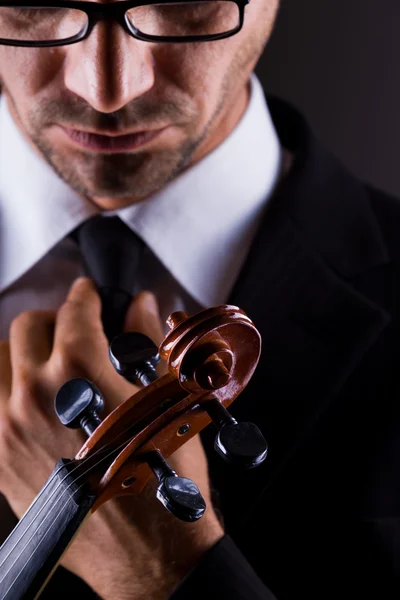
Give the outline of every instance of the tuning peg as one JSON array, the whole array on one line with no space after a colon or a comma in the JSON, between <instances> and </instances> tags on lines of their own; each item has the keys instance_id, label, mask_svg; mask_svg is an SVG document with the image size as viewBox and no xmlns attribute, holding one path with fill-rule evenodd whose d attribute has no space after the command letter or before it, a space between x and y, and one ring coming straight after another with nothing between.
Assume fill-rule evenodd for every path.
<instances>
[{"instance_id":1,"label":"tuning peg","mask_svg":"<svg viewBox=\"0 0 400 600\"><path fill-rule=\"evenodd\" d=\"M147 386L158 378L156 367L160 360L157 347L152 340L143 334L136 332L126 332L115 337L112 341L109 348L109 356L112 363L117 372L129 381L133 383L140 382L143 386Z\"/></svg>"},{"instance_id":2,"label":"tuning peg","mask_svg":"<svg viewBox=\"0 0 400 600\"><path fill-rule=\"evenodd\" d=\"M206 505L204 500L197 486L191 479L179 477L173 469L167 463L159 451L152 451L146 457L147 462L152 469L159 482L156 494L158 499L168 511L181 520L188 522L193 522L201 518L205 511Z\"/></svg>"},{"instance_id":3,"label":"tuning peg","mask_svg":"<svg viewBox=\"0 0 400 600\"><path fill-rule=\"evenodd\" d=\"M55 398L55 410L58 417L62 424L69 428L77 428L81 427L89 437L90 437L101 421L98 415L104 408L104 400L98 388L91 382L84 378L75 378L66 382L58 391Z\"/></svg>"},{"instance_id":4,"label":"tuning peg","mask_svg":"<svg viewBox=\"0 0 400 600\"><path fill-rule=\"evenodd\" d=\"M247 468L252 468L261 464L267 456L268 446L266 441L258 427L252 423L248 422L244 422L238 423L226 409L216 398L207 402L202 405L219 430L215 440L214 446L217 452L229 463Z\"/></svg>"}]
</instances>

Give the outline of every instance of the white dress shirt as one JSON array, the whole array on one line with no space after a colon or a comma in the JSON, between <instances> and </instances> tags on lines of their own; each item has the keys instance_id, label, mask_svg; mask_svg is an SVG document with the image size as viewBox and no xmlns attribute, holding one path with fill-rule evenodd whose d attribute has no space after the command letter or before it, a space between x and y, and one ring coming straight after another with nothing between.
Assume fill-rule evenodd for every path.
<instances>
[{"instance_id":1,"label":"white dress shirt","mask_svg":"<svg viewBox=\"0 0 400 600\"><path fill-rule=\"evenodd\" d=\"M141 289L149 289L157 295L163 320L174 310L185 310L190 314L204 307L225 303L237 278L265 209L278 181L282 162L282 153L260 82L252 74L250 102L242 118L231 134L215 149L198 163L178 177L158 193L142 202L117 211L109 211L103 214L116 214L147 243L148 249L139 267L133 293ZM10 323L21 311L35 309L56 309L62 304L74 279L84 273L79 250L68 234L90 216L96 214L96 207L75 193L29 145L20 132L10 114L5 97L0 95L0 339L8 339Z\"/></svg>"}]
</instances>

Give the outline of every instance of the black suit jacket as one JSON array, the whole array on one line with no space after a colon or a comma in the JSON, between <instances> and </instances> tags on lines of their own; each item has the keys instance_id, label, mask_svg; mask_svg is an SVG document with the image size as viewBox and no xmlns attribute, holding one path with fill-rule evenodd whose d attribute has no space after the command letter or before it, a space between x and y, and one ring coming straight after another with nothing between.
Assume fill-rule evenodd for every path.
<instances>
[{"instance_id":1,"label":"black suit jacket","mask_svg":"<svg viewBox=\"0 0 400 600\"><path fill-rule=\"evenodd\" d=\"M275 193L229 301L245 310L262 334L263 348L260 363L247 389L231 407L236 419L253 421L261 428L269 442L269 455L263 465L246 473L225 464L213 451L213 425L203 433L217 505L224 516L227 536L210 551L173 594L171 600L271 599L275 596L278 600L355 598L398 599L400 594L400 364L399 308L400 206L397 201L357 181L313 136L304 120L295 110L277 99L269 99L269 106L282 144L296 156L290 173Z\"/></svg>"}]
</instances>

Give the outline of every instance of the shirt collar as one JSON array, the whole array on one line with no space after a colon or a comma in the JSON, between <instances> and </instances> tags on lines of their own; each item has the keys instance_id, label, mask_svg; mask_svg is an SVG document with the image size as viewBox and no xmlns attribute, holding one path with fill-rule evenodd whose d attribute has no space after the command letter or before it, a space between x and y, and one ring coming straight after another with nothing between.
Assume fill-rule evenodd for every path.
<instances>
[{"instance_id":1,"label":"shirt collar","mask_svg":"<svg viewBox=\"0 0 400 600\"><path fill-rule=\"evenodd\" d=\"M56 244L81 222L97 211L88 201L80 197L56 175L54 171L42 157L36 153L23 136L14 121L9 111L5 95L0 95L0 102L0 292L17 280L35 264Z\"/></svg>"},{"instance_id":2,"label":"shirt collar","mask_svg":"<svg viewBox=\"0 0 400 600\"><path fill-rule=\"evenodd\" d=\"M182 174L158 193L142 202L117 211L107 211L106 215L116 214L143 239L159 259L189 294L204 307L225 302L243 263L262 214L278 180L281 163L281 148L268 109L260 82L252 74L250 101L245 113L234 130L220 145L198 163ZM12 284L73 229L96 212L96 208L88 201L79 196L60 179L54 171L29 145L16 126L9 112L5 98L0 96L0 201L1 205L0 292Z\"/></svg>"}]
</instances>

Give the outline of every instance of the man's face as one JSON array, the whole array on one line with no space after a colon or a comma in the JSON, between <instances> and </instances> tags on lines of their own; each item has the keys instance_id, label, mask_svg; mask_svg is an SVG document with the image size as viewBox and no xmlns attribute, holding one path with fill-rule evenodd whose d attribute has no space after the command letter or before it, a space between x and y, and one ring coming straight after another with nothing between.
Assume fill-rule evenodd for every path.
<instances>
[{"instance_id":1,"label":"man's face","mask_svg":"<svg viewBox=\"0 0 400 600\"><path fill-rule=\"evenodd\" d=\"M236 124L246 106L248 75L253 69L270 34L280 0L253 0L246 8L243 29L233 37L213 42L175 44L151 43L137 40L127 34L117 23L101 22L93 30L89 38L73 45L50 48L31 48L0 46L0 72L3 92L6 96L13 116L23 133L66 182L79 193L91 199L104 209L115 209L144 198L157 190L220 143ZM116 148L110 148L110 141L79 133L83 131L96 133L137 134L127 140L129 148ZM101 146L93 148L96 140Z\"/></svg>"}]
</instances>

